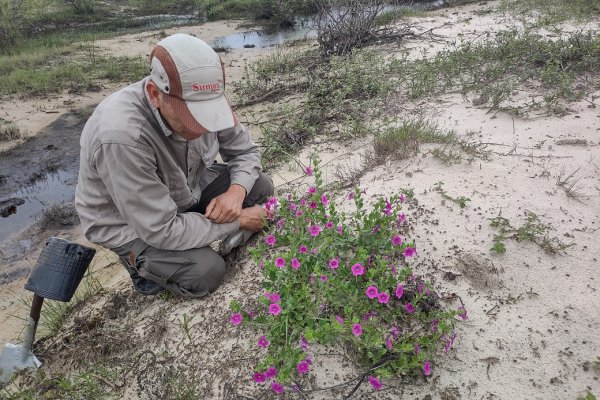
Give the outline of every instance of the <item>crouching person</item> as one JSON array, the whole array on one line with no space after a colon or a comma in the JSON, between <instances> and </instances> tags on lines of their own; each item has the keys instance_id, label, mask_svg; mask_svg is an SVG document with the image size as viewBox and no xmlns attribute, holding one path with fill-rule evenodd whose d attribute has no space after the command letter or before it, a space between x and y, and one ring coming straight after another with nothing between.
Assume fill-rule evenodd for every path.
<instances>
[{"instance_id":1,"label":"crouching person","mask_svg":"<svg viewBox=\"0 0 600 400\"><path fill-rule=\"evenodd\" d=\"M230 107L224 92L225 83L223 66L219 57L206 42L189 35L175 34L164 39L155 46L150 57L151 72L148 77L109 96L99 104L87 122L82 132L80 166L75 202L84 233L88 240L114 251L128 271L138 292L148 295L155 294L165 289L175 294L188 297L202 297L215 290L225 274L225 260L208 245L216 240L225 238L225 252L242 243L253 233L262 229L267 215L261 204L274 193L271 179L261 171L259 151L249 132L237 119ZM225 164L214 162L219 152Z\"/></svg>"}]
</instances>

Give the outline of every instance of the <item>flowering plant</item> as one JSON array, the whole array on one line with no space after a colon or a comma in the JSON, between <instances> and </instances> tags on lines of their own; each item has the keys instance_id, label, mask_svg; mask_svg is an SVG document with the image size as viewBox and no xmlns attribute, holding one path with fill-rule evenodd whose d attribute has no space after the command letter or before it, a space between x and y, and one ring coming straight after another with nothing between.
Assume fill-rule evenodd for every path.
<instances>
[{"instance_id":1,"label":"flowering plant","mask_svg":"<svg viewBox=\"0 0 600 400\"><path fill-rule=\"evenodd\" d=\"M362 192L358 188L344 199L354 203L354 212L340 212L322 188L322 181L317 162L313 162L313 168L307 168L306 173L314 177L315 183L306 193L270 200L266 207L277 209L271 229L250 252L263 270L265 291L261 298L264 308L256 313L249 313L233 302L232 323L237 324L249 320L261 333L257 342L258 350L264 352L264 358L253 372L254 381L263 384L268 383L273 391L281 394L285 389L284 384L297 380L311 370L313 344L348 343L358 356L358 361L373 370L368 380L376 391L383 387L380 379L396 374L431 374L433 356L441 349L448 351L454 341L454 317L460 314L466 318L466 310L443 310L430 285L414 274L406 261L417 254L415 243L403 235L408 218L400 210L407 197L405 193L377 200L369 211L365 206Z\"/></svg>"}]
</instances>

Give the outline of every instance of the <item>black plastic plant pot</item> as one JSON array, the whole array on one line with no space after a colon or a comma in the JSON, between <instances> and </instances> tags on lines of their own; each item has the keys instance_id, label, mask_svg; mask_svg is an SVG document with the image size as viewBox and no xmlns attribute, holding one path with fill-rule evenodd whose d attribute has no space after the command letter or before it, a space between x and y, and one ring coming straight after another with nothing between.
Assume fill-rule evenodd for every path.
<instances>
[{"instance_id":1,"label":"black plastic plant pot","mask_svg":"<svg viewBox=\"0 0 600 400\"><path fill-rule=\"evenodd\" d=\"M90 248L56 237L51 237L47 242L38 259L36 266L33 270L28 281L25 286L25 289L29 290L44 298L66 302L70 301L85 273L95 254L95 249Z\"/></svg>"}]
</instances>

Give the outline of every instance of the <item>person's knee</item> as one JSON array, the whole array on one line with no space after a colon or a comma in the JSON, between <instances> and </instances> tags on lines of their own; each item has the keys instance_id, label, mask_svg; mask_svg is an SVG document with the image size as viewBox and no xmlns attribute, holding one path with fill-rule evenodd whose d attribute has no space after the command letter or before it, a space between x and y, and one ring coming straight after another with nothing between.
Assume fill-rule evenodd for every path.
<instances>
[{"instance_id":1,"label":"person's knee","mask_svg":"<svg viewBox=\"0 0 600 400\"><path fill-rule=\"evenodd\" d=\"M225 260L209 247L187 250L185 256L191 262L183 267L176 273L172 277L167 288L173 293L187 297L201 298L216 290L223 280L226 270Z\"/></svg>"},{"instance_id":2,"label":"person's knee","mask_svg":"<svg viewBox=\"0 0 600 400\"><path fill-rule=\"evenodd\" d=\"M256 203L262 203L266 201L269 197L273 195L274 191L274 187L272 179L267 174L260 172L257 180L256 181L252 192L254 192L254 198L256 199Z\"/></svg>"},{"instance_id":3,"label":"person's knee","mask_svg":"<svg viewBox=\"0 0 600 400\"><path fill-rule=\"evenodd\" d=\"M226 264L223 258L215 252L208 262L203 262L204 265L200 265L201 271L200 273L199 282L208 292L212 292L217 289L220 285L225 275L226 271Z\"/></svg>"}]
</instances>

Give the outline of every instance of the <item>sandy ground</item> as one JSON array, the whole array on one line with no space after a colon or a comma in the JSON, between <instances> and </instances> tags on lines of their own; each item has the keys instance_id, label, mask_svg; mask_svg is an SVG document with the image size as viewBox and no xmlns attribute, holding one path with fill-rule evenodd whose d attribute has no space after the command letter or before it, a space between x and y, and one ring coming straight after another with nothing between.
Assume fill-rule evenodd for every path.
<instances>
[{"instance_id":1,"label":"sandy ground","mask_svg":"<svg viewBox=\"0 0 600 400\"><path fill-rule=\"evenodd\" d=\"M442 297L462 299L469 313L468 321L458 324L459 336L454 350L436 362L433 375L426 381L406 386L395 380L384 381L384 390L376 393L366 384L354 396L367 399L573 399L589 390L600 395L600 383L590 364L600 356L600 274L598 270L600 227L600 113L585 101L569 104L566 115L523 119L473 106L470 100L456 95L447 95L413 105L398 105L400 117L418 109L428 120L486 146L487 157L448 165L431 155L435 146L422 148L420 155L409 160L388 162L365 173L358 182L369 198L398 192L402 188L413 188L417 200L406 207L413 236L420 254L413 262L414 271L432 280ZM125 361L119 380L126 384L124 398L166 398L168 376L172 384L192 381L203 399L235 398L235 394L259 397L263 390L249 380L257 355L255 349L256 333L238 329L227 323L230 312L226 306L233 298L249 306L260 291L259 269L243 255L227 275L221 289L202 301L140 297L133 293L123 270L105 250L96 257L93 269L106 288L106 293L75 315L75 319L105 320L102 332L108 339L127 329L128 339L153 352L154 356ZM497 1L437 12L415 20L418 32L441 26L434 32L452 40L478 40L483 33L515 25L503 15L479 12L494 7ZM551 254L532 242L506 241L506 254L491 253L495 231L489 221L500 214L517 227L524 225L527 212L535 213L547 228L547 236L571 245L563 254ZM314 150L320 153L327 182L338 180L339 171L361 170L361 157L370 147L369 137L351 142L309 146L297 159L304 164ZM339 349L315 348L315 380L305 384L326 388L353 377L358 371L347 365L347 356ZM17 339L21 323L13 314L25 312L18 300L22 293L23 278L0 290L0 342ZM33 103L10 108L11 99L0 102L2 113L35 131L58 115L38 111ZM100 48L146 55L159 37L146 33L97 43ZM95 347L62 346L45 346L46 369L65 369L60 360L95 355ZM244 65L275 49L239 49L224 55L229 80L241 79ZM277 169L272 175L280 193L304 182L295 162ZM233 24L208 24L201 27L184 29L203 38L235 31ZM436 39L407 43L413 55L437 51L452 45ZM574 172L579 196L573 198L556 182ZM443 198L435 186L440 181L450 197L467 196L470 200L465 208ZM338 399L351 390L351 384L340 391L316 392L310 399ZM241 111L241 118L252 122L252 113L269 108L268 104ZM81 340L72 326L60 335L74 343ZM86 244L77 229L59 233ZM44 106L64 111L62 96ZM190 318L189 336L183 332L183 318ZM34 264L35 251L24 262ZM142 373L128 372L129 364ZM449 308L459 303L448 301Z\"/></svg>"}]
</instances>

